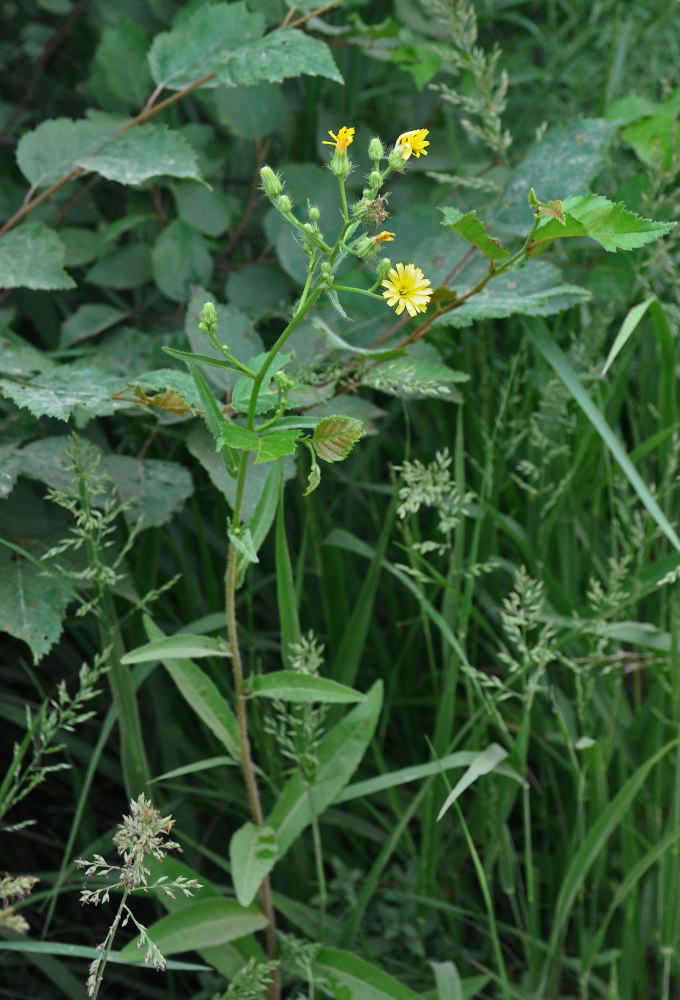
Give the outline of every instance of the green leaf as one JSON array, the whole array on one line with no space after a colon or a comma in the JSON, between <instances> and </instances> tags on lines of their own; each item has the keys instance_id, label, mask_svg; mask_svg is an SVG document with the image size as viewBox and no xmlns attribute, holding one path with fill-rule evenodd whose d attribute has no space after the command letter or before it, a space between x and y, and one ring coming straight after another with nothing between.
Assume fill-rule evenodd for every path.
<instances>
[{"instance_id":1,"label":"green leaf","mask_svg":"<svg viewBox=\"0 0 680 1000\"><path fill-rule=\"evenodd\" d=\"M643 218L628 210L622 204L616 204L601 196L595 195L565 197L563 204L566 224L562 224L558 219L547 219L538 227L530 249L530 253L541 252L558 239L570 237L589 237L597 242L607 251L631 250L652 242L673 230L677 223L665 223Z\"/></svg>"},{"instance_id":2,"label":"green leaf","mask_svg":"<svg viewBox=\"0 0 680 1000\"><path fill-rule=\"evenodd\" d=\"M257 451L260 443L260 437L256 432L240 425L236 424L231 421L224 421L220 431L220 436L217 442L217 448L219 449L226 445L231 448L248 451Z\"/></svg>"},{"instance_id":3,"label":"green leaf","mask_svg":"<svg viewBox=\"0 0 680 1000\"><path fill-rule=\"evenodd\" d=\"M291 353L279 353L268 372L266 380L262 385L257 400L256 411L258 415L271 411L278 405L279 395L274 379L275 373L283 368L293 358ZM240 413L247 413L254 385L253 379L248 376L241 376L236 382L233 389L231 403L233 409ZM249 370L258 371L266 359L266 352L250 359L247 363ZM300 388L296 384L295 388Z\"/></svg>"},{"instance_id":4,"label":"green leaf","mask_svg":"<svg viewBox=\"0 0 680 1000\"><path fill-rule=\"evenodd\" d=\"M0 335L0 373L20 378L51 369L55 367L55 362L11 330L4 328Z\"/></svg>"},{"instance_id":5,"label":"green leaf","mask_svg":"<svg viewBox=\"0 0 680 1000\"><path fill-rule=\"evenodd\" d=\"M128 526L158 527L166 523L193 493L193 483L189 471L177 463L158 459L146 459L142 461L123 455L107 455L102 462L102 469L109 474L115 483L121 499L125 504L124 516Z\"/></svg>"},{"instance_id":6,"label":"green leaf","mask_svg":"<svg viewBox=\"0 0 680 1000\"><path fill-rule=\"evenodd\" d=\"M383 691L382 681L374 684L361 703L347 714L335 727L325 734L317 748L317 781L313 789L314 808L317 816L336 800L356 769L373 735L382 703ZM296 773L285 785L268 819L268 823L276 832L280 858L284 855L301 833L311 821L308 789L300 775Z\"/></svg>"},{"instance_id":7,"label":"green leaf","mask_svg":"<svg viewBox=\"0 0 680 1000\"><path fill-rule=\"evenodd\" d=\"M231 355L240 361L259 355L264 349L259 335L254 331L252 322L248 316L233 306L220 304L211 293L200 287L194 288L185 315L185 332L192 349L204 356L210 356L225 363L224 355L210 343L209 338L198 329L202 309L207 300L213 302L217 313L218 329L218 337L221 343L228 343ZM238 369L228 370L222 365L223 371L216 371L211 368L206 372L206 380L219 389L221 393L232 390L239 376Z\"/></svg>"},{"instance_id":8,"label":"green leaf","mask_svg":"<svg viewBox=\"0 0 680 1000\"><path fill-rule=\"evenodd\" d=\"M171 658L165 659L161 657L161 661L187 703L223 745L236 762L241 762L237 722L230 706L220 693L212 680L197 666L190 659L182 660ZM144 628L151 642L167 638L162 631L148 616L144 616Z\"/></svg>"},{"instance_id":9,"label":"green leaf","mask_svg":"<svg viewBox=\"0 0 680 1000\"><path fill-rule=\"evenodd\" d=\"M368 360L375 360L385 361L404 356L407 350L403 348L362 348L349 343L341 337L318 315L313 315L310 320L311 325L323 333L328 341L337 349L355 354Z\"/></svg>"},{"instance_id":10,"label":"green leaf","mask_svg":"<svg viewBox=\"0 0 680 1000\"><path fill-rule=\"evenodd\" d=\"M363 431L362 421L356 418L339 415L334 415L322 419L313 431L312 444L318 457L328 462L340 461L346 458L362 435Z\"/></svg>"},{"instance_id":11,"label":"green leaf","mask_svg":"<svg viewBox=\"0 0 680 1000\"><path fill-rule=\"evenodd\" d=\"M617 123L598 118L590 119L577 117L549 128L541 138L533 144L522 161L513 172L503 195L503 204L509 206L496 218L495 227L498 231L526 236L533 218L527 202L527 194L531 187L550 183L550 188L544 192L548 199L563 199L577 191L585 191L598 174L617 128Z\"/></svg>"},{"instance_id":12,"label":"green leaf","mask_svg":"<svg viewBox=\"0 0 680 1000\"><path fill-rule=\"evenodd\" d=\"M226 84L252 86L260 81L281 82L285 79L303 74L328 78L342 84L343 79L337 68L327 45L298 30L287 28L280 28L263 37L253 41L227 53L217 69L218 80Z\"/></svg>"},{"instance_id":13,"label":"green leaf","mask_svg":"<svg viewBox=\"0 0 680 1000\"><path fill-rule=\"evenodd\" d=\"M100 43L95 52L93 67L101 71L111 92L133 108L141 107L152 89L153 83L147 61L149 41L146 33L137 23L123 16L116 24L104 27Z\"/></svg>"},{"instance_id":14,"label":"green leaf","mask_svg":"<svg viewBox=\"0 0 680 1000\"><path fill-rule=\"evenodd\" d=\"M252 907L244 908L236 900L213 898L192 902L183 908L160 919L148 928L149 936L165 956L187 951L192 951L221 944L263 929L267 926L267 920L258 908ZM138 937L123 948L120 954L121 959L131 961L135 956L141 963L144 951L138 949Z\"/></svg>"},{"instance_id":15,"label":"green leaf","mask_svg":"<svg viewBox=\"0 0 680 1000\"><path fill-rule=\"evenodd\" d=\"M172 30L156 36L149 52L148 59L154 81L157 85L171 89L182 89L214 71L238 48L258 38L263 34L265 26L264 17L259 13L251 13L244 2L235 2L201 6ZM216 86L215 81L210 81L209 86Z\"/></svg>"},{"instance_id":16,"label":"green leaf","mask_svg":"<svg viewBox=\"0 0 680 1000\"><path fill-rule=\"evenodd\" d=\"M249 563L257 563L258 559L257 554L249 527L241 525L237 530L233 528L229 528L228 533L229 540L235 547L242 557Z\"/></svg>"},{"instance_id":17,"label":"green leaf","mask_svg":"<svg viewBox=\"0 0 680 1000\"><path fill-rule=\"evenodd\" d=\"M0 499L7 497L12 491L19 475L22 470L23 460L22 452L13 444L0 445Z\"/></svg>"},{"instance_id":18,"label":"green leaf","mask_svg":"<svg viewBox=\"0 0 680 1000\"><path fill-rule=\"evenodd\" d=\"M292 665L293 647L301 642L301 634L298 607L299 600L287 537L284 512L284 496L283 483L280 479L278 505L276 515L275 544L275 568L277 601L279 616L281 658L285 667L289 669Z\"/></svg>"},{"instance_id":19,"label":"green leaf","mask_svg":"<svg viewBox=\"0 0 680 1000\"><path fill-rule=\"evenodd\" d=\"M212 274L213 260L203 236L182 220L175 220L168 225L159 236L152 250L151 256L153 275L156 284L166 297L174 301L187 301L191 295L191 286L195 284L207 284Z\"/></svg>"},{"instance_id":20,"label":"green leaf","mask_svg":"<svg viewBox=\"0 0 680 1000\"><path fill-rule=\"evenodd\" d=\"M267 476L260 488L255 507L247 522L251 537L253 548L256 554L261 547L267 535L275 516L278 504L283 473L283 463L278 462L268 470ZM249 560L241 558L237 567L237 581L241 581ZM258 476L261 470L254 470ZM244 509L246 505L244 500Z\"/></svg>"},{"instance_id":21,"label":"green leaf","mask_svg":"<svg viewBox=\"0 0 680 1000\"><path fill-rule=\"evenodd\" d=\"M172 190L177 206L180 219L206 236L219 237L230 225L234 212L234 203L230 197L218 191L212 190L199 183L189 181L173 185Z\"/></svg>"},{"instance_id":22,"label":"green leaf","mask_svg":"<svg viewBox=\"0 0 680 1000\"><path fill-rule=\"evenodd\" d=\"M336 1000L420 1000L419 995L393 978L381 968L349 952L333 948L321 948L316 955L312 966Z\"/></svg>"},{"instance_id":23,"label":"green leaf","mask_svg":"<svg viewBox=\"0 0 680 1000\"><path fill-rule=\"evenodd\" d=\"M437 991L437 1000L464 1000L465 996L460 976L454 963L450 961L442 962L437 962L431 961L430 964L434 972Z\"/></svg>"},{"instance_id":24,"label":"green leaf","mask_svg":"<svg viewBox=\"0 0 680 1000\"><path fill-rule=\"evenodd\" d=\"M161 349L166 353L180 360L196 364L225 369L229 371L237 373L239 376L243 374L243 369L233 362L224 357L206 355L193 352L187 352L165 346Z\"/></svg>"},{"instance_id":25,"label":"green leaf","mask_svg":"<svg viewBox=\"0 0 680 1000\"><path fill-rule=\"evenodd\" d=\"M613 362L628 341L632 335L651 304L656 301L655 297L651 297L634 306L629 310L616 336L601 372L603 376L607 373Z\"/></svg>"},{"instance_id":26,"label":"green leaf","mask_svg":"<svg viewBox=\"0 0 680 1000\"><path fill-rule=\"evenodd\" d=\"M68 589L54 576L32 562L12 555L3 547L0 551L0 630L24 641L30 647L35 664L51 649L61 635L64 614L71 597Z\"/></svg>"},{"instance_id":27,"label":"green leaf","mask_svg":"<svg viewBox=\"0 0 680 1000\"><path fill-rule=\"evenodd\" d=\"M127 185L138 185L151 178L164 175L200 179L195 152L182 136L164 125L143 124L121 133L128 121L99 113L77 121L65 118L44 121L35 129L23 135L17 146L17 162L23 174L34 187L46 187L76 168L97 172L105 178Z\"/></svg>"},{"instance_id":28,"label":"green leaf","mask_svg":"<svg viewBox=\"0 0 680 1000\"><path fill-rule=\"evenodd\" d=\"M362 379L363 384L402 398L420 398L435 397L450 402L462 403L462 398L452 383L469 381L468 375L449 368L443 363L434 363L413 357L409 357L388 362L378 367L369 369Z\"/></svg>"},{"instance_id":29,"label":"green leaf","mask_svg":"<svg viewBox=\"0 0 680 1000\"><path fill-rule=\"evenodd\" d=\"M493 742L484 750L476 754L474 759L468 767L465 773L447 796L437 816L437 822L441 819L462 793L466 789L479 777L493 771L508 755L508 751Z\"/></svg>"},{"instance_id":30,"label":"green leaf","mask_svg":"<svg viewBox=\"0 0 680 1000\"><path fill-rule=\"evenodd\" d=\"M249 682L247 693L252 696L283 700L293 703L310 703L314 702L331 703L348 703L364 701L364 695L344 685L329 679L290 670L282 670L267 674L254 675Z\"/></svg>"},{"instance_id":31,"label":"green leaf","mask_svg":"<svg viewBox=\"0 0 680 1000\"><path fill-rule=\"evenodd\" d=\"M558 269L548 261L537 260L531 262L521 270L511 270L494 278L482 291L440 317L434 319L433 326L444 325L463 327L485 318L502 318L518 314L535 316L550 315L587 300L591 297L590 292L578 286L564 283ZM458 288L458 293L462 294L470 289L466 286Z\"/></svg>"},{"instance_id":32,"label":"green leaf","mask_svg":"<svg viewBox=\"0 0 680 1000\"><path fill-rule=\"evenodd\" d=\"M0 389L5 397L12 399L19 407L26 408L36 417L47 416L66 421L77 410L88 417L110 415L116 410L112 395L121 388L120 379L92 366L76 364L63 365L37 376L29 382L20 383L0 378Z\"/></svg>"},{"instance_id":33,"label":"green leaf","mask_svg":"<svg viewBox=\"0 0 680 1000\"><path fill-rule=\"evenodd\" d=\"M150 248L145 243L131 243L116 248L96 263L87 273L86 278L87 282L107 288L122 289L139 288L147 283L152 277L151 256Z\"/></svg>"},{"instance_id":34,"label":"green leaf","mask_svg":"<svg viewBox=\"0 0 680 1000\"><path fill-rule=\"evenodd\" d=\"M155 640L128 652L121 659L122 663L129 664L166 659L197 658L211 656L228 657L232 654L225 642L221 640L205 636L181 633Z\"/></svg>"},{"instance_id":35,"label":"green leaf","mask_svg":"<svg viewBox=\"0 0 680 1000\"><path fill-rule=\"evenodd\" d=\"M268 826L259 827L249 821L232 836L229 850L232 876L238 902L241 906L246 907L250 905L258 892L262 882L272 869L277 859L277 845L274 831Z\"/></svg>"},{"instance_id":36,"label":"green leaf","mask_svg":"<svg viewBox=\"0 0 680 1000\"><path fill-rule=\"evenodd\" d=\"M296 429L274 429L259 436L259 442L255 464L262 464L266 462L274 461L285 456L294 454L297 442L300 437L300 431Z\"/></svg>"},{"instance_id":37,"label":"green leaf","mask_svg":"<svg viewBox=\"0 0 680 1000\"><path fill-rule=\"evenodd\" d=\"M63 268L66 248L55 232L42 224L30 222L9 231L0 240L0 288L23 287L50 290L75 288L75 284Z\"/></svg>"},{"instance_id":38,"label":"green leaf","mask_svg":"<svg viewBox=\"0 0 680 1000\"><path fill-rule=\"evenodd\" d=\"M63 349L99 334L119 323L127 316L128 312L104 303L94 303L81 306L64 321L61 328L60 347Z\"/></svg>"},{"instance_id":39,"label":"green leaf","mask_svg":"<svg viewBox=\"0 0 680 1000\"><path fill-rule=\"evenodd\" d=\"M459 235L474 245L492 261L503 260L510 256L510 252L501 244L499 240L488 235L482 223L478 218L475 211L471 211L464 214L452 207L446 207L441 209L444 216L444 225L448 225Z\"/></svg>"}]
</instances>

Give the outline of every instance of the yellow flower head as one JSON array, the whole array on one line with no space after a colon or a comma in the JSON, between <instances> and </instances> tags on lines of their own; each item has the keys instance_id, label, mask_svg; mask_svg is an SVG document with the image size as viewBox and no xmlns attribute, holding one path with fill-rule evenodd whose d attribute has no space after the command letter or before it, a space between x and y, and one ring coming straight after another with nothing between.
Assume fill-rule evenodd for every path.
<instances>
[{"instance_id":1,"label":"yellow flower head","mask_svg":"<svg viewBox=\"0 0 680 1000\"><path fill-rule=\"evenodd\" d=\"M401 315L405 308L411 317L425 311L433 294L432 289L427 287L431 284L430 280L425 278L422 270L411 263L407 264L397 263L395 267L390 268L387 279L381 281L386 290L382 293L390 307L396 306L396 314Z\"/></svg>"},{"instance_id":2,"label":"yellow flower head","mask_svg":"<svg viewBox=\"0 0 680 1000\"><path fill-rule=\"evenodd\" d=\"M406 132L399 136L395 147L400 153L404 161L408 160L412 154L418 158L422 155L428 155L425 147L431 144L425 139L430 131L426 129L419 129Z\"/></svg>"},{"instance_id":3,"label":"yellow flower head","mask_svg":"<svg viewBox=\"0 0 680 1000\"><path fill-rule=\"evenodd\" d=\"M355 127L348 127L342 126L337 135L333 132L329 130L329 134L334 141L323 140L321 144L326 144L334 146L340 152L344 152L353 141L355 131Z\"/></svg>"},{"instance_id":4,"label":"yellow flower head","mask_svg":"<svg viewBox=\"0 0 680 1000\"><path fill-rule=\"evenodd\" d=\"M382 242L393 241L395 234L388 231L382 231L373 237L373 241L377 244Z\"/></svg>"}]
</instances>

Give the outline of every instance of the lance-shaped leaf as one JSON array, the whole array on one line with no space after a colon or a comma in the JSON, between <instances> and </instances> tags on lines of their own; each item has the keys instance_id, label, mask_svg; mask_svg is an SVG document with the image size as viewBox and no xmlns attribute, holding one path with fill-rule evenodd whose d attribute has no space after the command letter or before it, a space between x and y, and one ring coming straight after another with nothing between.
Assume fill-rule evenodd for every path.
<instances>
[{"instance_id":1,"label":"lance-shaped leaf","mask_svg":"<svg viewBox=\"0 0 680 1000\"><path fill-rule=\"evenodd\" d=\"M666 223L644 218L626 209L623 205L614 203L599 195L571 196L563 200L564 222L554 218L547 219L538 227L530 251L533 255L549 247L556 239L571 237L589 237L597 242L606 250L612 252L635 249L653 241L668 233L675 227L676 223Z\"/></svg>"},{"instance_id":2,"label":"lance-shaped leaf","mask_svg":"<svg viewBox=\"0 0 680 1000\"><path fill-rule=\"evenodd\" d=\"M248 687L249 695L298 703L322 702L327 703L350 703L364 700L364 695L345 685L329 679L301 673L293 670L282 670L267 674L253 676Z\"/></svg>"},{"instance_id":3,"label":"lance-shaped leaf","mask_svg":"<svg viewBox=\"0 0 680 1000\"><path fill-rule=\"evenodd\" d=\"M316 783L313 788L313 805L318 817L336 798L348 783L372 738L382 704L383 688L380 681L374 684L361 703L353 709L323 737L317 748L317 766ZM280 858L283 856L300 834L311 821L309 791L300 774L296 773L286 784L268 819L268 823L276 832Z\"/></svg>"},{"instance_id":4,"label":"lance-shaped leaf","mask_svg":"<svg viewBox=\"0 0 680 1000\"><path fill-rule=\"evenodd\" d=\"M55 232L40 223L27 223L9 232L0 239L0 288L26 287L33 289L67 289L75 287L75 283L63 268L66 248Z\"/></svg>"},{"instance_id":5,"label":"lance-shaped leaf","mask_svg":"<svg viewBox=\"0 0 680 1000\"><path fill-rule=\"evenodd\" d=\"M316 454L322 459L329 462L341 461L349 454L356 443L361 437L363 429L363 422L356 418L340 415L325 417L316 427L313 432L312 443Z\"/></svg>"},{"instance_id":6,"label":"lance-shaped leaf","mask_svg":"<svg viewBox=\"0 0 680 1000\"><path fill-rule=\"evenodd\" d=\"M97 172L108 179L124 184L140 184L151 178L164 175L196 179L200 177L195 152L179 133L159 124L144 124L120 133L127 120L100 114L76 121L65 118L45 121L22 137L17 147L17 162L24 175L35 188L50 185L75 168Z\"/></svg>"},{"instance_id":7,"label":"lance-shaped leaf","mask_svg":"<svg viewBox=\"0 0 680 1000\"><path fill-rule=\"evenodd\" d=\"M346 1000L421 1000L420 996L392 977L380 967L344 950L332 948L322 948L316 953L313 963L313 968L323 980L332 996Z\"/></svg>"},{"instance_id":8,"label":"lance-shaped leaf","mask_svg":"<svg viewBox=\"0 0 680 1000\"><path fill-rule=\"evenodd\" d=\"M165 659L175 659L189 657L197 658L209 656L227 657L231 655L229 648L222 640L202 635L178 634L155 640L128 652L121 659L122 663L128 664Z\"/></svg>"},{"instance_id":9,"label":"lance-shaped leaf","mask_svg":"<svg viewBox=\"0 0 680 1000\"><path fill-rule=\"evenodd\" d=\"M162 918L148 928L149 936L164 955L196 950L224 943L250 934L267 926L267 920L257 907L244 908L236 900L212 898L190 903L183 908ZM120 958L130 960L136 956L141 962L144 950L138 950L138 937L121 950Z\"/></svg>"},{"instance_id":10,"label":"lance-shaped leaf","mask_svg":"<svg viewBox=\"0 0 680 1000\"><path fill-rule=\"evenodd\" d=\"M462 402L462 397L453 384L468 381L468 374L451 369L443 363L437 363L412 357L395 360L369 370L363 377L364 384L401 398L420 398L433 397L456 403ZM453 314L446 313L446 317Z\"/></svg>"},{"instance_id":11,"label":"lance-shaped leaf","mask_svg":"<svg viewBox=\"0 0 680 1000\"><path fill-rule=\"evenodd\" d=\"M510 252L502 244L499 240L488 235L482 223L478 218L475 211L471 211L464 214L452 207L444 207L442 211L444 218L443 225L449 225L459 235L475 246L492 261L503 260L510 256Z\"/></svg>"},{"instance_id":12,"label":"lance-shaped leaf","mask_svg":"<svg viewBox=\"0 0 680 1000\"><path fill-rule=\"evenodd\" d=\"M278 849L274 830L268 826L259 827L249 821L233 835L230 844L230 857L232 876L238 902L243 907L248 907L255 897L264 878L273 868L277 858Z\"/></svg>"}]
</instances>

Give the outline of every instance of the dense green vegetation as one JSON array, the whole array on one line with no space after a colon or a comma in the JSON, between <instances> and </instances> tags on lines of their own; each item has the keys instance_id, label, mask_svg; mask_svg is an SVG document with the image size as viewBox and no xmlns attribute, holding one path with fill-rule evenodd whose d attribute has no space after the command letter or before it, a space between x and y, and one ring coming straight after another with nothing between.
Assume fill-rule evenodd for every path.
<instances>
[{"instance_id":1,"label":"dense green vegetation","mask_svg":"<svg viewBox=\"0 0 680 1000\"><path fill-rule=\"evenodd\" d=\"M340 1000L671 1000L680 991L680 572L677 368L680 39L676 1L480 0L309 3L152 0L2 0L0 125L0 686L0 997L336 998ZM397 263L417 271L399 304Z\"/></svg>"}]
</instances>

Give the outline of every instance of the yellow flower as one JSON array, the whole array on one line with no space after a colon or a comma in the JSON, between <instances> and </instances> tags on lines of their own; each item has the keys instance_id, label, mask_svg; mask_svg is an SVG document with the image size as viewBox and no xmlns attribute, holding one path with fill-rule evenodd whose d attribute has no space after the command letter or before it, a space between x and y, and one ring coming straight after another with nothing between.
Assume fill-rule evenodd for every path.
<instances>
[{"instance_id":1,"label":"yellow flower","mask_svg":"<svg viewBox=\"0 0 680 1000\"><path fill-rule=\"evenodd\" d=\"M431 144L425 139L430 131L426 129L419 129L406 132L399 136L397 140L396 147L400 152L403 160L408 160L412 154L419 158L421 154L428 155L425 147Z\"/></svg>"},{"instance_id":2,"label":"yellow flower","mask_svg":"<svg viewBox=\"0 0 680 1000\"><path fill-rule=\"evenodd\" d=\"M394 235L396 234L386 231L382 231L374 236L373 240L376 244L381 242L394 241Z\"/></svg>"},{"instance_id":3,"label":"yellow flower","mask_svg":"<svg viewBox=\"0 0 680 1000\"><path fill-rule=\"evenodd\" d=\"M422 270L411 263L407 264L397 263L388 273L388 278L381 283L387 289L382 293L390 307L396 306L396 314L401 315L405 307L411 318L427 309L432 293L432 289L427 287L431 284L430 280L425 278Z\"/></svg>"},{"instance_id":4,"label":"yellow flower","mask_svg":"<svg viewBox=\"0 0 680 1000\"><path fill-rule=\"evenodd\" d=\"M344 127L344 126L339 129L338 135L329 130L329 134L334 141L323 140L321 144L333 145L340 152L345 151L347 148L353 141L355 131L355 127Z\"/></svg>"}]
</instances>

